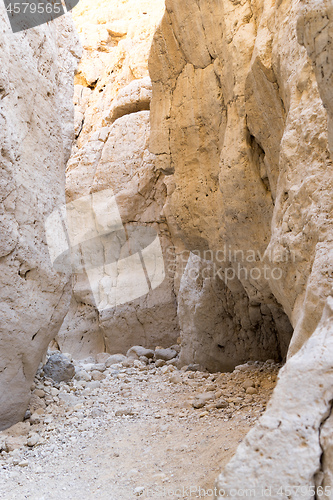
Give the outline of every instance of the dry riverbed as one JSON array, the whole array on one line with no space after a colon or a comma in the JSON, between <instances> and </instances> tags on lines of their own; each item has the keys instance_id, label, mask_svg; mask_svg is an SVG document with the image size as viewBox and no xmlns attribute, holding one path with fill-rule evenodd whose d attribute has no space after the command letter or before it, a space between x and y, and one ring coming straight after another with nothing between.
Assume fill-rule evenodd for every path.
<instances>
[{"instance_id":1,"label":"dry riverbed","mask_svg":"<svg viewBox=\"0 0 333 500\"><path fill-rule=\"evenodd\" d=\"M29 417L25 421L0 434L0 499L22 499L47 500L55 499L86 500L104 499L113 500L184 498L214 498L207 495L221 469L231 458L239 444L264 410L274 387L280 366L272 362L244 364L232 373L214 373L178 370L172 364L156 368L154 363L147 365L138 360L129 359L106 368L104 363L94 364L90 358L86 364L76 364L76 370L81 370L80 379L58 384L40 375L36 378Z\"/></svg>"}]
</instances>

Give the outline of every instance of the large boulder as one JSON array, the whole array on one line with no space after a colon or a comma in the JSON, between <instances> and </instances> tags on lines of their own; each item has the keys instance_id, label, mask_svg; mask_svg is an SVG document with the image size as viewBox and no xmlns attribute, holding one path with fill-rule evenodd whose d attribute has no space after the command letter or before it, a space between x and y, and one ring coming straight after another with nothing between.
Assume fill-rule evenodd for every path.
<instances>
[{"instance_id":1,"label":"large boulder","mask_svg":"<svg viewBox=\"0 0 333 500\"><path fill-rule=\"evenodd\" d=\"M44 373L47 377L52 378L55 382L59 383L63 381L66 382L70 381L75 375L75 367L66 356L60 353L55 353L50 355L46 363L43 368Z\"/></svg>"}]
</instances>

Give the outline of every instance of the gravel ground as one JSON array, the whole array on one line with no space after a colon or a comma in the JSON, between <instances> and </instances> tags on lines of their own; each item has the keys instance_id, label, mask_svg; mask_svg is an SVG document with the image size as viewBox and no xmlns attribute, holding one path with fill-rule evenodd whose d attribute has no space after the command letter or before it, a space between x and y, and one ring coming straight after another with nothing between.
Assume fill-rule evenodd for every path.
<instances>
[{"instance_id":1,"label":"gravel ground","mask_svg":"<svg viewBox=\"0 0 333 500\"><path fill-rule=\"evenodd\" d=\"M17 499L56 500L69 499L91 500L97 499L118 500L172 498L214 498L208 490L214 488L214 482L220 471L233 455L238 445L263 412L275 385L279 366L270 361L264 364L258 362L240 366L232 373L209 374L205 372L177 370L172 364L158 368L152 363L147 366L138 360L127 359L123 362L109 367L90 359L83 363L76 363L76 379L58 384L40 374L34 383L30 409L25 421L0 434L0 499Z\"/></svg>"}]
</instances>

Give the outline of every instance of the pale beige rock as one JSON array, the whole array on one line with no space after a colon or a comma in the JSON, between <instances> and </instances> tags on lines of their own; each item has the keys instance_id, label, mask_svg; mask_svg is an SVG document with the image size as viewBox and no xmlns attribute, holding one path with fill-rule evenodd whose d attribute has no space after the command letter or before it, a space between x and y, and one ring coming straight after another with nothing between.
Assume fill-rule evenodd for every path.
<instances>
[{"instance_id":1,"label":"pale beige rock","mask_svg":"<svg viewBox=\"0 0 333 500\"><path fill-rule=\"evenodd\" d=\"M331 491L333 487L333 466L332 468L333 460L333 435L332 431L333 427L333 419L332 408L331 410L331 414L323 424L320 431L320 445L323 451L323 454L321 458L321 469L316 478L316 486L321 486L324 491Z\"/></svg>"},{"instance_id":2,"label":"pale beige rock","mask_svg":"<svg viewBox=\"0 0 333 500\"><path fill-rule=\"evenodd\" d=\"M132 114L123 116L116 121L112 127L94 178L93 190L98 191L111 187L115 194L122 221L129 227L139 224L154 227L160 238L165 257L165 263L167 263L167 248L172 246L168 229L161 215L161 211L165 197L163 183L155 169L154 158L148 151L149 127L149 111L142 111ZM100 314L100 325L104 335L107 351L115 354L121 352L125 353L132 345L143 345L151 349L163 341L163 346L167 347L175 342L179 334L176 306L172 280L168 275L162 285L156 289L130 303L105 312Z\"/></svg>"},{"instance_id":3,"label":"pale beige rock","mask_svg":"<svg viewBox=\"0 0 333 500\"><path fill-rule=\"evenodd\" d=\"M27 435L30 431L30 423L28 422L18 422L18 423L12 426L4 431L3 435L7 436L18 437Z\"/></svg>"},{"instance_id":4,"label":"pale beige rock","mask_svg":"<svg viewBox=\"0 0 333 500\"><path fill-rule=\"evenodd\" d=\"M122 116L109 129L106 142L96 141L101 146L94 168L88 165L83 152L83 161L70 171L67 180L67 193L70 200L78 196L80 191L85 194L90 191L99 192L105 189L113 190L122 221L128 227L134 227L138 224L154 228L159 235L165 258L165 267L167 276L162 285L134 301L119 307L99 312L95 308L95 303L91 291L91 285L84 275L76 275L74 283L74 297L70 311L57 337L58 344L62 350L69 351L79 359L106 349L110 353L126 352L132 345L141 344L151 348L163 342L163 346L167 347L175 342L179 334L175 296L173 289L172 273L168 273L168 260L167 249L172 246L169 231L161 211L165 198L165 189L160 173L156 172L153 155L148 151L149 127L149 111L142 111ZM81 174L86 172L90 179L86 184ZM82 186L76 179L83 179ZM87 150L88 146L81 149Z\"/></svg>"},{"instance_id":5,"label":"pale beige rock","mask_svg":"<svg viewBox=\"0 0 333 500\"><path fill-rule=\"evenodd\" d=\"M289 320L295 331L289 352L294 354L312 334L317 325L332 284L330 269L332 260L332 225L330 215L332 208L330 160L328 148L327 117L321 94L328 109L330 105L330 63L326 63L318 87L315 75L305 49L299 45L297 37L302 39L302 22L297 25L301 5L291 0L278 6L273 2L240 2L234 5L225 0L204 2L167 0L165 16L155 35L150 58L150 72L153 83L151 151L158 156L157 166L170 175L168 182L167 217L170 227L177 226L177 232L189 250L194 251L203 259L217 262L223 272L236 277L225 282L235 303L242 294L249 302L236 315L238 321L244 321L248 314L256 324L265 323L267 311L274 309L272 324L265 331L268 340L266 355L270 351L285 356L290 339ZM192 297L189 280L178 298L183 344L191 345L191 330L205 347L201 352L193 348L197 355L209 362L210 350L206 323L205 308L196 303L198 285L194 284ZM313 20L313 31L320 30L324 22L323 47L323 61L331 49L328 43L330 30L325 20L328 3L322 2L320 8L322 23ZM253 331L250 345L259 358L263 356L260 334ZM242 344L241 336L235 336L229 349L236 354ZM310 32L309 47L314 39L309 23L305 22L306 33ZM227 328L225 338L229 339L234 331ZM235 318L235 313L228 304L227 313ZM216 349L214 332L210 344ZM212 251L212 258L205 257L206 251ZM316 51L310 49L311 57L316 58ZM319 56L317 73L322 70ZM211 302L218 300L211 292ZM188 312L181 313L188 303ZM206 293L203 300L210 302ZM221 327L216 328L222 337Z\"/></svg>"},{"instance_id":6,"label":"pale beige rock","mask_svg":"<svg viewBox=\"0 0 333 500\"><path fill-rule=\"evenodd\" d=\"M251 430L244 441L239 447L236 454L219 477L217 484L217 488L225 491L225 495L218 496L219 500L230 495L232 488L241 491L245 488L254 492L254 498L264 498L261 488L271 488L269 498L279 499L281 490L290 487L289 499L296 500L303 498L309 500L314 497L310 490L322 484L329 487L332 483L331 463L328 462L332 452L331 439L331 429L332 419L326 420L332 411L333 387L331 364L333 345L332 341L333 317L333 298L329 297L323 317L315 332L304 346L287 363L280 373L278 383L266 411L255 428ZM241 498L241 494L235 494L232 498ZM303 487L301 495L297 487ZM323 450L323 466L321 461Z\"/></svg>"},{"instance_id":7,"label":"pale beige rock","mask_svg":"<svg viewBox=\"0 0 333 500\"><path fill-rule=\"evenodd\" d=\"M328 128L330 150L332 155L333 147L333 96L331 91L333 83L333 50L332 46L333 26L333 4L328 0L303 0L302 3L304 7L298 19L298 39L301 44L305 46L313 63L316 77L320 94L329 117Z\"/></svg>"},{"instance_id":8,"label":"pale beige rock","mask_svg":"<svg viewBox=\"0 0 333 500\"><path fill-rule=\"evenodd\" d=\"M96 309L87 283L83 282L86 289L85 295L90 295L90 300L88 303L85 297L82 299L79 277L74 285L74 291L69 311L56 337L59 348L63 351L68 351L74 354L76 359L84 359L90 356L98 353L104 351L105 347L104 335L100 327L98 311Z\"/></svg>"},{"instance_id":9,"label":"pale beige rock","mask_svg":"<svg viewBox=\"0 0 333 500\"><path fill-rule=\"evenodd\" d=\"M111 356L107 353L103 352L96 354L96 363L106 363L106 362L110 357Z\"/></svg>"},{"instance_id":10,"label":"pale beige rock","mask_svg":"<svg viewBox=\"0 0 333 500\"><path fill-rule=\"evenodd\" d=\"M328 136L331 158L333 158L333 102L332 98L333 70L333 53L332 48L333 24L333 6L331 2L327 1L305 0L303 3L303 8L298 20L298 39L301 44L305 46L312 61L317 81L320 94L328 114ZM331 492L333 487L333 462L332 455L333 451L332 432L333 425L332 412L332 408L330 408L330 415L322 425L320 432L320 445L323 451L321 459L321 469L315 478L316 486L323 488L318 493L322 491L327 492ZM330 263L328 263L328 268L321 269L321 272L326 274L331 275ZM322 249L325 251L325 245Z\"/></svg>"},{"instance_id":11,"label":"pale beige rock","mask_svg":"<svg viewBox=\"0 0 333 500\"><path fill-rule=\"evenodd\" d=\"M180 357L180 365L187 365L194 362L212 372L221 371L232 371L234 367L249 360L266 359L271 356L277 361L281 355L281 345L286 353L288 345L285 341L286 334L292 335L289 323L276 305L251 304L240 282L234 278L231 291L225 284L225 275L217 264L200 258L192 253L186 267L181 283L178 295L178 314L182 335L182 343Z\"/></svg>"},{"instance_id":12,"label":"pale beige rock","mask_svg":"<svg viewBox=\"0 0 333 500\"><path fill-rule=\"evenodd\" d=\"M179 335L176 301L172 269L169 273L168 248L173 246L169 229L162 211L166 196L166 188L163 182L163 177L156 168L154 155L149 152L151 83L148 73L148 55L154 31L164 11L164 0L155 1L153 9L147 0L127 0L123 2L115 2L111 12L102 0L95 7L94 16L88 14L88 3L83 1L74 12L75 21L85 49L75 80L75 123L76 145L67 167L66 193L68 203L88 194L112 189L123 222L128 230L135 227L153 228L158 235L165 258L165 269L167 276L162 285L125 304L106 310L99 310L90 283L85 274L75 274L73 284L74 295L69 312L56 339L61 350L72 352L78 360L105 350L110 353L124 353L134 345L140 344L150 348L162 343L165 348L174 343ZM101 285L95 281L94 289L101 289Z\"/></svg>"},{"instance_id":13,"label":"pale beige rock","mask_svg":"<svg viewBox=\"0 0 333 500\"><path fill-rule=\"evenodd\" d=\"M150 105L152 94L152 87L150 78L148 77L139 80L135 80L119 91L118 95L104 119L108 123L112 123L119 118L127 114L150 109Z\"/></svg>"},{"instance_id":14,"label":"pale beige rock","mask_svg":"<svg viewBox=\"0 0 333 500\"><path fill-rule=\"evenodd\" d=\"M154 31L164 12L164 0L117 0L112 3L112 8L107 0L97 0L92 13L90 0L81 0L73 12L74 20L84 47L83 56L76 77L75 83L83 86L82 91L84 95L75 111L78 130L81 128L77 146L81 147L86 141L92 131L100 130L100 117L108 114L119 91L135 80L139 80L148 76L148 56Z\"/></svg>"},{"instance_id":15,"label":"pale beige rock","mask_svg":"<svg viewBox=\"0 0 333 500\"><path fill-rule=\"evenodd\" d=\"M204 365L218 367L218 363L237 363L243 348L250 356L268 356L268 352L286 353L290 337L288 318L295 331L288 351L290 358L283 370L272 400L261 422L248 436L220 478L217 486L234 498L244 497L244 490L255 489L254 498L279 498L279 488L292 487L290 498L312 498L311 487L332 485L331 447L331 417L332 385L330 368L332 319L332 298L319 326L324 304L332 289L332 125L332 2L311 0L278 2L186 1L166 0L166 13L155 35L150 58L150 71L153 84L151 151L158 156L157 166L168 175L166 211L169 224L200 259L196 262L192 256L180 287L178 311L182 333L182 362L189 363L192 359ZM262 325L273 305L275 309L268 330L265 324L266 346L258 341L262 329L252 329L254 324ZM203 270L213 268L217 261L222 271L222 280L204 274ZM227 340L227 357L217 351L216 344L224 346ZM233 325L244 321L245 338ZM251 270L256 268L260 277L251 277ZM262 487L273 488L265 496ZM236 278L225 280L226 275L232 276L232 268ZM306 486L300 496L297 486ZM219 250L226 258L218 260Z\"/></svg>"},{"instance_id":16,"label":"pale beige rock","mask_svg":"<svg viewBox=\"0 0 333 500\"><path fill-rule=\"evenodd\" d=\"M54 209L64 201L64 170L71 148L73 136L73 77L80 49L76 35L73 29L70 15L60 18L56 21L22 33L11 34L3 3L1 4L0 63L0 87L1 103L0 126L1 159L0 204L1 307L0 318L1 329L0 338L0 430L23 418L30 396L30 387L39 364L49 343L56 334L67 312L71 295L69 275L55 272L52 268L46 243L45 222Z\"/></svg>"}]
</instances>

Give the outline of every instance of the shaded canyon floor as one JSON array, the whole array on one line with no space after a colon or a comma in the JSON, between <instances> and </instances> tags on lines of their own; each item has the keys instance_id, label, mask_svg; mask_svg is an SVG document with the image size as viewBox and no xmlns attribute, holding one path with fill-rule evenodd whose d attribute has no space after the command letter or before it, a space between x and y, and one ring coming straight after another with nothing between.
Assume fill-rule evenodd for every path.
<instances>
[{"instance_id":1,"label":"shaded canyon floor","mask_svg":"<svg viewBox=\"0 0 333 500\"><path fill-rule=\"evenodd\" d=\"M241 365L232 373L214 373L179 370L172 365L156 368L153 364L146 366L138 360L128 360L105 369L102 364L81 364L81 368L88 374L87 381L74 379L68 383L55 384L51 379L37 377L31 404L31 418L0 434L3 451L0 456L0 496L4 499L32 499L36 500L67 499L89 500L93 499L126 500L138 497L151 500L161 498L212 498L209 494L221 469L226 465L247 433L264 411L276 382L279 366L270 361ZM89 380L93 372L94 378L102 380Z\"/></svg>"}]
</instances>

